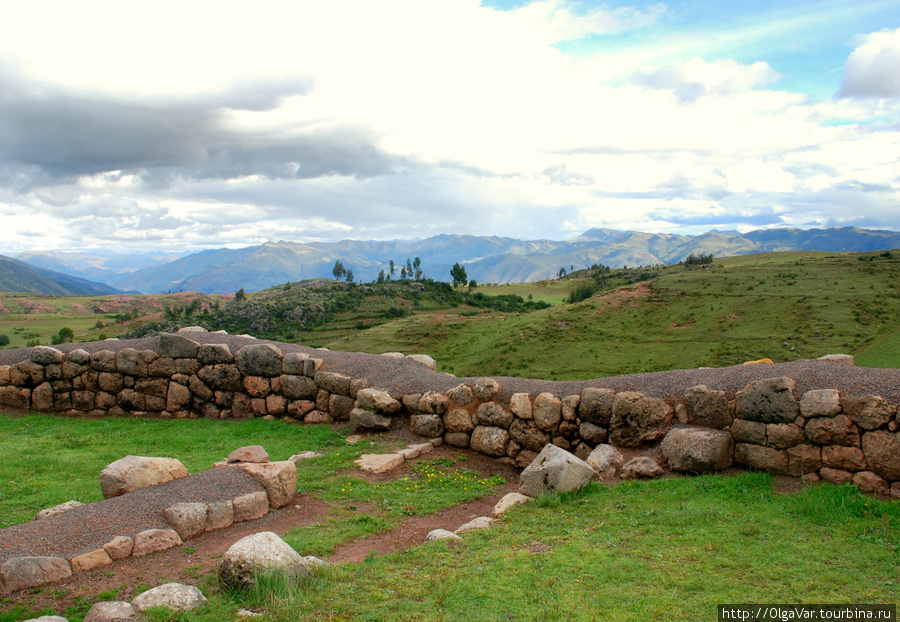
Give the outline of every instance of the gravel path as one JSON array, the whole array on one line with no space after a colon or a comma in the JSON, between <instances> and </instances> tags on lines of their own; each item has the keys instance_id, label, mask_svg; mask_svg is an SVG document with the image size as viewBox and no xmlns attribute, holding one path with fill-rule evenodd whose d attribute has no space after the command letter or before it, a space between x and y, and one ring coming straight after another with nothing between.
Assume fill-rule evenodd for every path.
<instances>
[{"instance_id":1,"label":"gravel path","mask_svg":"<svg viewBox=\"0 0 900 622\"><path fill-rule=\"evenodd\" d=\"M241 468L220 467L161 484L140 489L118 497L88 504L51 517L13 526L0 530L0 563L10 558L22 556L52 556L69 558L98 549L117 535L133 537L138 533L147 529L171 529L162 512L166 509L179 502L213 503L232 500L242 495L266 490Z\"/></svg>"},{"instance_id":2,"label":"gravel path","mask_svg":"<svg viewBox=\"0 0 900 622\"><path fill-rule=\"evenodd\" d=\"M584 381L551 381L517 378L497 378L501 385L500 398L506 401L512 393L522 392L534 395L547 391L560 397L580 393L584 387L609 387L620 391L631 390L662 399L678 399L688 387L704 384L715 390L724 390L731 396L751 381L787 375L797 381L797 392L801 394L811 389L832 388L851 398L869 394L880 395L893 404L900 404L900 370L853 367L828 361L804 360L772 365L761 364L623 375ZM226 343L233 353L246 345L257 343L271 343L285 352L303 352L324 361L323 369L346 374L356 378L366 378L371 386L388 390L394 397L431 390L444 391L468 379L432 371L413 361L360 353L324 351L297 345L215 333L191 333L184 336L202 343ZM158 350L158 337L135 340L113 340L56 346L65 351L81 348L91 352L106 350L116 351L128 347L140 350ZM0 365L10 365L28 358L31 348L0 350Z\"/></svg>"}]
</instances>

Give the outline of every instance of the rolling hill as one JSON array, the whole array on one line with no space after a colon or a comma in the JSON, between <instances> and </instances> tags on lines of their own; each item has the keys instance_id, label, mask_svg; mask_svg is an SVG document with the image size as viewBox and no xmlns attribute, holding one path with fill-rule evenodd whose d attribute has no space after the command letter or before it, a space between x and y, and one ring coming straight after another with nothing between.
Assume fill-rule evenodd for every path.
<instances>
[{"instance_id":1,"label":"rolling hill","mask_svg":"<svg viewBox=\"0 0 900 622\"><path fill-rule=\"evenodd\" d=\"M0 291L7 292L22 292L64 296L105 295L121 293L121 291L102 283L99 283L39 267L0 255Z\"/></svg>"}]
</instances>

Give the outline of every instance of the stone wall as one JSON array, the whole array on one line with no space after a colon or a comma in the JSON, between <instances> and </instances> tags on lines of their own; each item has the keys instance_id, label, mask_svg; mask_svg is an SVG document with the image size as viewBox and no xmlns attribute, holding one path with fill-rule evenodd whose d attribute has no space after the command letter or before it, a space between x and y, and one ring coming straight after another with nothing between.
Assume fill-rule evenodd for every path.
<instances>
[{"instance_id":1,"label":"stone wall","mask_svg":"<svg viewBox=\"0 0 900 622\"><path fill-rule=\"evenodd\" d=\"M610 444L631 454L648 453L664 467L674 471L711 472L737 464L776 473L837 482L852 482L864 489L900 498L900 440L897 407L876 396L845 398L835 389L816 389L797 396L794 379L783 377L751 382L731 399L723 392L697 385L669 402L632 392L590 387L575 395L516 393L501 401L498 380L487 378L467 381L441 392L418 386L417 392L393 396L366 381L324 369L322 361L303 353L283 353L271 343L247 345L232 353L226 344L201 344L180 335L160 335L158 351L61 351L48 347L34 347L29 360L0 368L0 407L48 411L77 416L115 416L202 417L224 419L259 417L290 418L307 423L350 422L356 430L381 430L406 424L413 433L428 438L441 437L449 445L471 449L525 468L545 445L552 443L586 460L597 446Z\"/></svg>"}]
</instances>

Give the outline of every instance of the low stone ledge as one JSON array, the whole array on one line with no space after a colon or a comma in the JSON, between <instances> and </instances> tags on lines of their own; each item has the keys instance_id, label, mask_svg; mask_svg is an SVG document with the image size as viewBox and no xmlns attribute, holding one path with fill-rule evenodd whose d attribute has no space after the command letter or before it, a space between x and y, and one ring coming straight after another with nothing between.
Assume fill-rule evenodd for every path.
<instances>
[{"instance_id":1,"label":"low stone ledge","mask_svg":"<svg viewBox=\"0 0 900 622\"><path fill-rule=\"evenodd\" d=\"M59 581L70 576L72 572L69 562L62 558L45 556L36 556L34 557L21 557L9 559L0 566L0 592L14 592L48 583Z\"/></svg>"}]
</instances>

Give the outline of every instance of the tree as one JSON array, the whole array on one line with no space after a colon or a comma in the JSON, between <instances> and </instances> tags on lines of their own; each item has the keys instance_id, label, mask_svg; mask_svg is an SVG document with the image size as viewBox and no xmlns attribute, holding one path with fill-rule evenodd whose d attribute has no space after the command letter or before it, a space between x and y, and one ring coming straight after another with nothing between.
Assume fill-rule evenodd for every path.
<instances>
[{"instance_id":1,"label":"tree","mask_svg":"<svg viewBox=\"0 0 900 622\"><path fill-rule=\"evenodd\" d=\"M386 279L386 275L384 269L381 269L376 280L377 285L378 284L382 284L384 283Z\"/></svg>"},{"instance_id":2,"label":"tree","mask_svg":"<svg viewBox=\"0 0 900 622\"><path fill-rule=\"evenodd\" d=\"M4 347L10 343L10 339L7 335L3 334L0 334L0 347Z\"/></svg>"},{"instance_id":3,"label":"tree","mask_svg":"<svg viewBox=\"0 0 900 622\"><path fill-rule=\"evenodd\" d=\"M245 292L243 288L240 288L235 294L234 298L235 302L240 302L244 301L245 297Z\"/></svg>"},{"instance_id":4,"label":"tree","mask_svg":"<svg viewBox=\"0 0 900 622\"><path fill-rule=\"evenodd\" d=\"M390 267L389 276L392 278L395 272L395 263L393 259L392 258L389 262L389 269Z\"/></svg>"},{"instance_id":5,"label":"tree","mask_svg":"<svg viewBox=\"0 0 900 622\"><path fill-rule=\"evenodd\" d=\"M413 277L413 268L412 263L409 258L407 258L406 263L406 273L410 279Z\"/></svg>"},{"instance_id":6,"label":"tree","mask_svg":"<svg viewBox=\"0 0 900 622\"><path fill-rule=\"evenodd\" d=\"M335 280L339 280L347 274L347 271L340 259L335 262L332 272L334 276Z\"/></svg>"},{"instance_id":7,"label":"tree","mask_svg":"<svg viewBox=\"0 0 900 622\"><path fill-rule=\"evenodd\" d=\"M415 270L415 279L420 281L423 273L421 269L421 260L417 255L413 262L413 266Z\"/></svg>"},{"instance_id":8,"label":"tree","mask_svg":"<svg viewBox=\"0 0 900 622\"><path fill-rule=\"evenodd\" d=\"M54 345L60 344L67 343L71 342L74 338L74 331L70 328L64 327L59 330L58 334L51 337L51 344Z\"/></svg>"},{"instance_id":9,"label":"tree","mask_svg":"<svg viewBox=\"0 0 900 622\"><path fill-rule=\"evenodd\" d=\"M450 275L454 286L464 286L467 282L467 274L465 268L457 262L453 266L450 271Z\"/></svg>"},{"instance_id":10,"label":"tree","mask_svg":"<svg viewBox=\"0 0 900 622\"><path fill-rule=\"evenodd\" d=\"M401 273L400 271L401 279L406 279L407 275L407 271L406 267L401 267Z\"/></svg>"},{"instance_id":11,"label":"tree","mask_svg":"<svg viewBox=\"0 0 900 622\"><path fill-rule=\"evenodd\" d=\"M471 291L477 288L477 284L478 285L476 280L473 279L469 281L468 286L469 291Z\"/></svg>"},{"instance_id":12,"label":"tree","mask_svg":"<svg viewBox=\"0 0 900 622\"><path fill-rule=\"evenodd\" d=\"M562 278L566 276L567 273L565 268L563 267L561 267L557 274L558 278Z\"/></svg>"},{"instance_id":13,"label":"tree","mask_svg":"<svg viewBox=\"0 0 900 622\"><path fill-rule=\"evenodd\" d=\"M347 270L346 275L346 282L351 283L354 281L354 275L352 269L351 270Z\"/></svg>"}]
</instances>

